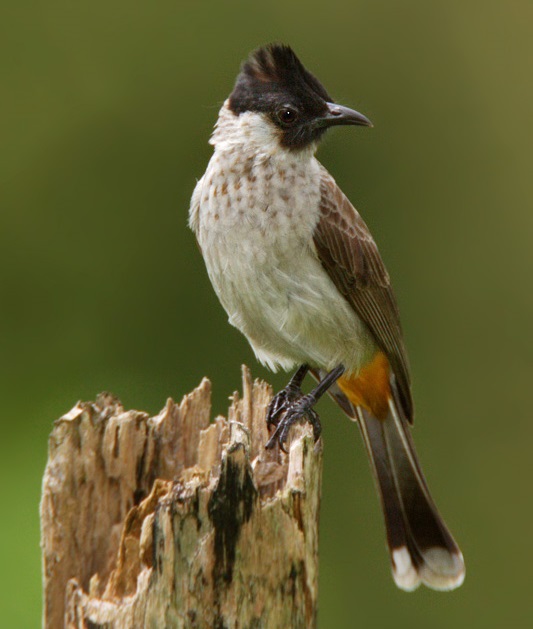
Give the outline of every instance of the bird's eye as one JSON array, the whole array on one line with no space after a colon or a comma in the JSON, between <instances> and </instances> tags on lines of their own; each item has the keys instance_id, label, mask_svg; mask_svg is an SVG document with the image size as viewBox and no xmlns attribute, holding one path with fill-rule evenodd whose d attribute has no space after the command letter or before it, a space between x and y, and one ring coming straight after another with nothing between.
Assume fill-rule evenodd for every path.
<instances>
[{"instance_id":1,"label":"bird's eye","mask_svg":"<svg viewBox=\"0 0 533 629\"><path fill-rule=\"evenodd\" d=\"M277 113L278 120L284 125L287 126L294 124L298 119L299 116L297 111L290 107L282 107Z\"/></svg>"}]
</instances>

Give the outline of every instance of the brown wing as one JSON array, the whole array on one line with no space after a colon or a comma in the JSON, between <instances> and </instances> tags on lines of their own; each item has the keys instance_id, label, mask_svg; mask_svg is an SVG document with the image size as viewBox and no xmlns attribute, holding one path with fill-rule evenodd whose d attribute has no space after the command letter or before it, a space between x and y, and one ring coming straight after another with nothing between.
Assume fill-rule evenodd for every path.
<instances>
[{"instance_id":1,"label":"brown wing","mask_svg":"<svg viewBox=\"0 0 533 629\"><path fill-rule=\"evenodd\" d=\"M410 388L410 379L407 355L403 341L398 309L387 272L375 243L366 225L358 213L327 171L324 169L321 181L321 216L314 235L314 241L319 259L335 284L370 330L379 346L388 356L395 378L400 403L407 419L412 422L413 414L413 406Z\"/></svg>"}]
</instances>

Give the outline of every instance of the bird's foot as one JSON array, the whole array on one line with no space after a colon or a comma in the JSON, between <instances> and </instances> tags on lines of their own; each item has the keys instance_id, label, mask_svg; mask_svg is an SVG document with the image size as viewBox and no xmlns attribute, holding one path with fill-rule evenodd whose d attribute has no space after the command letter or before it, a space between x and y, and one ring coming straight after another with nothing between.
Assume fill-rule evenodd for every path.
<instances>
[{"instance_id":1,"label":"bird's foot","mask_svg":"<svg viewBox=\"0 0 533 629\"><path fill-rule=\"evenodd\" d=\"M301 389L301 385L309 369L309 365L302 365L296 372L284 389L274 396L268 408L266 417L267 427L272 425L277 427L283 414L288 411L292 404L303 396Z\"/></svg>"},{"instance_id":2,"label":"bird's foot","mask_svg":"<svg viewBox=\"0 0 533 629\"><path fill-rule=\"evenodd\" d=\"M268 407L266 418L267 426L273 426L277 427L282 417L283 413L286 413L294 402L304 395L299 387L293 387L289 385L274 396Z\"/></svg>"},{"instance_id":3,"label":"bird's foot","mask_svg":"<svg viewBox=\"0 0 533 629\"><path fill-rule=\"evenodd\" d=\"M312 425L315 442L319 439L322 430L319 417L313 407L317 400L315 396L311 394L307 395L302 395L301 390L299 396L294 396L287 406L283 407L276 416L275 425L276 429L265 446L266 449L271 449L278 443L282 451L287 452L285 446L291 426L303 417ZM286 391L286 388L275 397L272 403L280 396ZM284 411L286 412L280 420L279 414ZM268 420L269 425L275 422ZM280 405L283 399L280 397ZM284 401L288 397L285 396Z\"/></svg>"}]
</instances>

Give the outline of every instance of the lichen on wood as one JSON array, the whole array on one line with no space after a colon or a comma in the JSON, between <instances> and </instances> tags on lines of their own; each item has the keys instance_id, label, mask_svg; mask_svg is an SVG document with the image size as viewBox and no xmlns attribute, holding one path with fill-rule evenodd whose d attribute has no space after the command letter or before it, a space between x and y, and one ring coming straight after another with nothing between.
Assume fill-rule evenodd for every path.
<instances>
[{"instance_id":1,"label":"lichen on wood","mask_svg":"<svg viewBox=\"0 0 533 629\"><path fill-rule=\"evenodd\" d=\"M218 417L211 423L211 385L206 379L178 405L170 399L156 418L137 411L125 411L120 402L109 394L101 394L94 403L79 403L55 424L49 443L49 457L43 481L41 510L44 604L44 627L136 629L144 627L163 628L308 628L316 626L318 586L318 522L321 476L321 443L315 444L309 426L295 426L288 453L263 448L269 437L264 415L272 394L270 387L262 381L252 382L249 370L243 367L243 394L234 394L227 418Z\"/></svg>"}]
</instances>

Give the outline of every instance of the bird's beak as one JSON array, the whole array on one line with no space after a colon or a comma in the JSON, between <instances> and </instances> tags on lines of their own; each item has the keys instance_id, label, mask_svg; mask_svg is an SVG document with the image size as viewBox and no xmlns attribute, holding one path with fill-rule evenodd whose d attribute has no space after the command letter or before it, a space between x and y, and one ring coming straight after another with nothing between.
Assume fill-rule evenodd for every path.
<instances>
[{"instance_id":1,"label":"bird's beak","mask_svg":"<svg viewBox=\"0 0 533 629\"><path fill-rule=\"evenodd\" d=\"M364 115L352 109L333 103L327 103L327 112L317 120L319 126L351 125L358 125L362 126L373 127L372 122Z\"/></svg>"}]
</instances>

